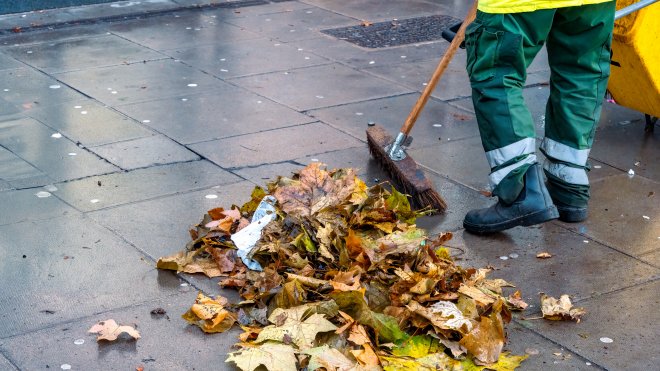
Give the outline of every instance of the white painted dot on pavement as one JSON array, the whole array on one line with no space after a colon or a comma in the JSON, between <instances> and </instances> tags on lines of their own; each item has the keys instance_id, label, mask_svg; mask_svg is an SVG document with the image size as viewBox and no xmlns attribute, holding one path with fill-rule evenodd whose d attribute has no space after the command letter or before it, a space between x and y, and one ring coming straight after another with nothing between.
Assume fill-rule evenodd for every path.
<instances>
[{"instance_id":1,"label":"white painted dot on pavement","mask_svg":"<svg viewBox=\"0 0 660 371\"><path fill-rule=\"evenodd\" d=\"M604 343L613 343L614 340L608 337L601 337L599 340Z\"/></svg>"},{"instance_id":2,"label":"white painted dot on pavement","mask_svg":"<svg viewBox=\"0 0 660 371\"><path fill-rule=\"evenodd\" d=\"M196 87L199 85L195 83L191 83L186 86L191 87Z\"/></svg>"},{"instance_id":3,"label":"white painted dot on pavement","mask_svg":"<svg viewBox=\"0 0 660 371\"><path fill-rule=\"evenodd\" d=\"M91 202L89 203L97 203L101 201L98 199L93 199L89 201Z\"/></svg>"},{"instance_id":4,"label":"white painted dot on pavement","mask_svg":"<svg viewBox=\"0 0 660 371\"><path fill-rule=\"evenodd\" d=\"M79 112L83 115L85 115L89 112L83 110L84 111Z\"/></svg>"},{"instance_id":5,"label":"white painted dot on pavement","mask_svg":"<svg viewBox=\"0 0 660 371\"><path fill-rule=\"evenodd\" d=\"M78 154L74 152L71 152L67 154L70 156L75 156Z\"/></svg>"},{"instance_id":6,"label":"white painted dot on pavement","mask_svg":"<svg viewBox=\"0 0 660 371\"><path fill-rule=\"evenodd\" d=\"M48 87L51 89L60 89L61 87L61 85L55 84L51 85Z\"/></svg>"},{"instance_id":7,"label":"white painted dot on pavement","mask_svg":"<svg viewBox=\"0 0 660 371\"><path fill-rule=\"evenodd\" d=\"M62 370L70 370L72 366L68 364L62 364L61 367Z\"/></svg>"},{"instance_id":8,"label":"white painted dot on pavement","mask_svg":"<svg viewBox=\"0 0 660 371\"><path fill-rule=\"evenodd\" d=\"M205 198L210 199L217 199L218 197L218 195L213 194L209 194L205 196Z\"/></svg>"},{"instance_id":9,"label":"white painted dot on pavement","mask_svg":"<svg viewBox=\"0 0 660 371\"><path fill-rule=\"evenodd\" d=\"M50 136L53 138L57 138L56 139L62 138L62 134L60 133L54 133Z\"/></svg>"},{"instance_id":10,"label":"white painted dot on pavement","mask_svg":"<svg viewBox=\"0 0 660 371\"><path fill-rule=\"evenodd\" d=\"M146 119L148 120L144 120L141 122L145 123L149 123L152 121L150 120Z\"/></svg>"},{"instance_id":11,"label":"white painted dot on pavement","mask_svg":"<svg viewBox=\"0 0 660 371\"><path fill-rule=\"evenodd\" d=\"M36 197L41 198L46 198L51 196L51 192L41 191L35 194Z\"/></svg>"},{"instance_id":12,"label":"white painted dot on pavement","mask_svg":"<svg viewBox=\"0 0 660 371\"><path fill-rule=\"evenodd\" d=\"M76 339L74 342L75 345L80 345L84 344L85 340L83 339Z\"/></svg>"}]
</instances>

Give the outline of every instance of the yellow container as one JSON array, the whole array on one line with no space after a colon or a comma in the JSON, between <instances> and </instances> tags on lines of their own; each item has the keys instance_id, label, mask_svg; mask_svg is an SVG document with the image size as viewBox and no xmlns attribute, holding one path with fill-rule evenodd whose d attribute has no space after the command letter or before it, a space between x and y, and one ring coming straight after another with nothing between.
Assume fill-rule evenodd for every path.
<instances>
[{"instance_id":1,"label":"yellow container","mask_svg":"<svg viewBox=\"0 0 660 371\"><path fill-rule=\"evenodd\" d=\"M613 35L611 76L609 82L608 89L617 103L649 115L660 117L660 3L656 3L619 19L615 22ZM617 0L617 10L637 2L637 0Z\"/></svg>"}]
</instances>

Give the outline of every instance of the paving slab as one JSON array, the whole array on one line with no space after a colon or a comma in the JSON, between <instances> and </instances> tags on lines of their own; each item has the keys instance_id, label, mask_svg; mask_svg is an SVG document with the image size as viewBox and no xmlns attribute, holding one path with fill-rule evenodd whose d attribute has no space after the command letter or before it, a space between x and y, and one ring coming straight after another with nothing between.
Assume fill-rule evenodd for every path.
<instances>
[{"instance_id":1,"label":"paving slab","mask_svg":"<svg viewBox=\"0 0 660 371\"><path fill-rule=\"evenodd\" d=\"M156 134L144 125L118 112L91 99L87 99L69 102L65 104L48 105L44 107L34 108L24 113L58 132L70 140L88 147L98 146L126 140L148 137Z\"/></svg>"},{"instance_id":2,"label":"paving slab","mask_svg":"<svg viewBox=\"0 0 660 371\"><path fill-rule=\"evenodd\" d=\"M0 146L0 179L7 182L21 179L45 176L46 174L10 151Z\"/></svg>"},{"instance_id":3,"label":"paving slab","mask_svg":"<svg viewBox=\"0 0 660 371\"><path fill-rule=\"evenodd\" d=\"M157 165L199 160L201 158L185 147L162 135L157 135L149 137L136 139L90 148L90 150L111 163L125 170L141 168Z\"/></svg>"},{"instance_id":4,"label":"paving slab","mask_svg":"<svg viewBox=\"0 0 660 371\"><path fill-rule=\"evenodd\" d=\"M339 64L331 64L294 70L233 79L230 81L249 90L300 111L343 104L408 93L410 90L389 82Z\"/></svg>"},{"instance_id":5,"label":"paving slab","mask_svg":"<svg viewBox=\"0 0 660 371\"><path fill-rule=\"evenodd\" d=\"M7 149L53 179L60 181L75 179L117 171L116 167L104 161L68 139L63 137L53 137L54 131L31 118L0 123L0 145Z\"/></svg>"},{"instance_id":6,"label":"paving slab","mask_svg":"<svg viewBox=\"0 0 660 371\"><path fill-rule=\"evenodd\" d=\"M18 370L6 357L0 354L0 368L4 370L10 371L11 370Z\"/></svg>"},{"instance_id":7,"label":"paving slab","mask_svg":"<svg viewBox=\"0 0 660 371\"><path fill-rule=\"evenodd\" d=\"M442 13L446 8L444 5L437 2L418 0L409 0L405 2L396 2L384 0L350 1L352 0L303 0L306 3L360 20L374 21L410 18L417 16Z\"/></svg>"},{"instance_id":8,"label":"paving slab","mask_svg":"<svg viewBox=\"0 0 660 371\"><path fill-rule=\"evenodd\" d=\"M359 139L366 141L366 131L368 123L372 122L382 126L394 137L398 134L409 113L419 97L419 94L407 94L399 96L372 100L309 111L308 114ZM449 140L473 137L479 134L478 129L474 115L457 109L446 103L431 98L418 118L412 131L413 142L410 148L418 148L445 142Z\"/></svg>"},{"instance_id":9,"label":"paving slab","mask_svg":"<svg viewBox=\"0 0 660 371\"><path fill-rule=\"evenodd\" d=\"M237 326L225 333L215 334L205 334L198 327L190 325L180 317L193 305L197 293L194 289L186 293L161 297L130 308L114 310L79 319L73 322L0 341L2 348L21 369L32 370L49 368L59 370L63 364L70 365L72 370L97 369L102 365L103 370L134 370L141 366L145 369L170 370L235 370L224 363L226 356L232 344L237 343L241 330ZM86 333L96 322L114 318L117 323L136 326L142 337L137 341L124 339L113 342L96 342L96 335ZM150 311L160 307L167 312L163 317L150 315ZM77 346L74 342L81 339L85 341Z\"/></svg>"},{"instance_id":10,"label":"paving slab","mask_svg":"<svg viewBox=\"0 0 660 371\"><path fill-rule=\"evenodd\" d=\"M527 359L521 363L519 370L570 370L591 371L600 369L589 360L584 358L568 349L560 344L555 343L513 321L506 326L507 342L504 347L504 351L509 351L515 355L528 355Z\"/></svg>"},{"instance_id":11,"label":"paving slab","mask_svg":"<svg viewBox=\"0 0 660 371\"><path fill-rule=\"evenodd\" d=\"M282 162L300 157L311 152L319 153L360 146L361 142L327 125L318 122L309 124L244 135L239 137L229 138L194 144L188 147L194 151L224 168L238 168L256 166L265 164Z\"/></svg>"},{"instance_id":12,"label":"paving slab","mask_svg":"<svg viewBox=\"0 0 660 371\"><path fill-rule=\"evenodd\" d=\"M252 17L262 15L290 12L294 10L307 9L314 9L314 6L298 1L283 0L267 1L255 0L243 2L236 1L232 6L228 6L215 8L211 7L210 9L206 10L207 14L215 15L220 19L224 21L230 19ZM199 0L177 0L177 2L194 2Z\"/></svg>"},{"instance_id":13,"label":"paving slab","mask_svg":"<svg viewBox=\"0 0 660 371\"><path fill-rule=\"evenodd\" d=\"M270 181L277 179L278 176L283 176L290 177L293 173L297 172L303 168L303 164L299 163L295 160L293 161L287 161L279 163L269 164L253 167L249 167L233 170L234 173L252 182L257 185L263 186Z\"/></svg>"},{"instance_id":14,"label":"paving slab","mask_svg":"<svg viewBox=\"0 0 660 371\"><path fill-rule=\"evenodd\" d=\"M381 66L376 63L363 70L372 74L400 84L416 91L420 91L424 90L436 67L441 57L431 59L423 60L413 64L409 63L390 64ZM431 96L445 101L457 99L471 96L471 87L467 73L465 69L465 51L459 49L446 70ZM525 86L547 82L547 74L543 72L529 73Z\"/></svg>"},{"instance_id":15,"label":"paving slab","mask_svg":"<svg viewBox=\"0 0 660 371\"><path fill-rule=\"evenodd\" d=\"M389 180L388 174L382 169L381 165L373 159L366 144L361 145L363 146L316 154L309 154L294 161L305 166L313 162L320 162L326 164L329 169L338 168L352 168L356 169L358 176L369 186Z\"/></svg>"},{"instance_id":16,"label":"paving slab","mask_svg":"<svg viewBox=\"0 0 660 371\"><path fill-rule=\"evenodd\" d=\"M237 182L240 178L206 161L189 162L165 165L83 179L55 185L61 190L56 195L77 209L85 212L178 193L198 189Z\"/></svg>"},{"instance_id":17,"label":"paving slab","mask_svg":"<svg viewBox=\"0 0 660 371\"><path fill-rule=\"evenodd\" d=\"M91 97L110 106L132 103L180 95L185 92L195 93L223 87L227 84L194 68L173 60L159 60L147 62L63 73L55 75L61 80Z\"/></svg>"},{"instance_id":18,"label":"paving slab","mask_svg":"<svg viewBox=\"0 0 660 371\"><path fill-rule=\"evenodd\" d=\"M81 216L73 216L51 219L47 224L40 221L16 223L0 227L0 243L6 250L0 275L2 282L11 282L5 289L0 301L1 314L0 321L4 338L101 312L169 295L177 289L163 288L157 279L158 272L134 248L106 229ZM179 281L173 274L168 280Z\"/></svg>"},{"instance_id":19,"label":"paving slab","mask_svg":"<svg viewBox=\"0 0 660 371\"><path fill-rule=\"evenodd\" d=\"M186 63L223 79L256 74L287 70L331 63L327 59L290 45L264 38L259 38L238 43L234 42L217 43L213 45L167 51L167 54Z\"/></svg>"},{"instance_id":20,"label":"paving slab","mask_svg":"<svg viewBox=\"0 0 660 371\"><path fill-rule=\"evenodd\" d=\"M183 144L187 144L253 133L262 131L313 122L314 119L262 97L233 86L226 85L220 90L156 100L142 103L118 106L116 109L130 116L152 128Z\"/></svg>"},{"instance_id":21,"label":"paving slab","mask_svg":"<svg viewBox=\"0 0 660 371\"><path fill-rule=\"evenodd\" d=\"M42 188L19 190L9 190L0 192L0 206L4 212L0 213L0 225L4 225L28 221L43 221L58 217L70 215L79 214L77 211L53 195L57 191L50 187L51 191Z\"/></svg>"},{"instance_id":22,"label":"paving slab","mask_svg":"<svg viewBox=\"0 0 660 371\"><path fill-rule=\"evenodd\" d=\"M660 191L660 183L638 176L630 177L626 174L622 174L591 183L590 215L588 219L582 223L572 224L566 224L566 227L593 238L617 249L627 254L638 256L657 250L660 246L660 203L656 201Z\"/></svg>"},{"instance_id":23,"label":"paving slab","mask_svg":"<svg viewBox=\"0 0 660 371\"><path fill-rule=\"evenodd\" d=\"M2 81L0 88L0 98L13 105L20 110L25 110L45 104L62 104L74 100L84 98L81 94L62 83L54 78L29 68L19 68L8 70L0 71L0 81Z\"/></svg>"},{"instance_id":24,"label":"paving slab","mask_svg":"<svg viewBox=\"0 0 660 371\"><path fill-rule=\"evenodd\" d=\"M609 370L655 370L660 362L660 347L655 339L658 332L657 324L660 320L660 311L657 310L660 281L656 281L579 302L575 304L586 308L587 313L579 324L561 321L527 321L525 325L554 341L563 345ZM614 341L610 343L602 342L600 338L608 338ZM608 276L612 278L611 283L615 280L615 276Z\"/></svg>"},{"instance_id":25,"label":"paving slab","mask_svg":"<svg viewBox=\"0 0 660 371\"><path fill-rule=\"evenodd\" d=\"M56 73L82 69L140 62L168 58L164 55L147 48L138 45L114 35L106 35L97 37L73 39L14 47L5 49L6 53L23 62L47 73Z\"/></svg>"},{"instance_id":26,"label":"paving slab","mask_svg":"<svg viewBox=\"0 0 660 371\"><path fill-rule=\"evenodd\" d=\"M649 263L650 264L654 265L656 267L660 268L660 250L656 250L656 251L649 253L640 256L640 260L642 260ZM660 236L658 236L659 241L660 240Z\"/></svg>"},{"instance_id":27,"label":"paving slab","mask_svg":"<svg viewBox=\"0 0 660 371\"><path fill-rule=\"evenodd\" d=\"M155 261L160 257L171 255L184 250L186 245L191 239L189 229L201 221L203 216L208 210L218 207L229 208L233 205L241 205L250 200L250 195L255 185L246 181L237 183L213 187L197 191L189 192L125 205L110 209L97 211L87 214L93 219L131 243ZM217 293L220 289L217 283L220 279L209 279L201 274L189 275L180 275L199 288L211 293Z\"/></svg>"},{"instance_id":28,"label":"paving slab","mask_svg":"<svg viewBox=\"0 0 660 371\"><path fill-rule=\"evenodd\" d=\"M418 219L417 224L419 227L424 229L431 235L435 235L446 231L455 232L462 228L463 219L467 211L477 208L482 208L490 206L491 200L475 191L461 185L455 183L444 177L423 169L426 175L434 186L434 188L447 203L447 208L443 213L433 216L429 216Z\"/></svg>"},{"instance_id":29,"label":"paving slab","mask_svg":"<svg viewBox=\"0 0 660 371\"><path fill-rule=\"evenodd\" d=\"M13 58L10 54L10 53L9 53L4 52L0 53L0 70L6 70L18 68L25 67L25 64L21 63L20 61Z\"/></svg>"},{"instance_id":30,"label":"paving slab","mask_svg":"<svg viewBox=\"0 0 660 371\"><path fill-rule=\"evenodd\" d=\"M90 19L92 20L101 17L105 18L127 16L137 13L145 13L172 10L181 7L176 1L170 0L146 0L141 1L115 1L107 3L102 3L85 6L77 6L65 8L65 12L70 15L73 19L80 20Z\"/></svg>"},{"instance_id":31,"label":"paving slab","mask_svg":"<svg viewBox=\"0 0 660 371\"><path fill-rule=\"evenodd\" d=\"M320 30L330 28L359 24L359 20L343 16L336 13L316 8L308 9L296 9L285 12L258 15L250 17L226 18L224 21L247 30L253 32L285 42L315 38L321 35Z\"/></svg>"},{"instance_id":32,"label":"paving slab","mask_svg":"<svg viewBox=\"0 0 660 371\"><path fill-rule=\"evenodd\" d=\"M626 172L631 169L638 175L660 182L660 149L660 131L649 133L645 133L643 123L634 123L630 121L622 121L623 124L619 124L598 130L595 136L593 148L591 152L592 157ZM621 144L626 142L626 146Z\"/></svg>"},{"instance_id":33,"label":"paving slab","mask_svg":"<svg viewBox=\"0 0 660 371\"><path fill-rule=\"evenodd\" d=\"M355 68L360 69L376 65L380 66L398 64L404 61L410 63L436 57L439 59L450 43L443 40L405 45L396 47L369 49L360 47L345 40L338 39L324 34L322 37L306 40L294 41L289 44L331 60L340 62Z\"/></svg>"},{"instance_id":34,"label":"paving slab","mask_svg":"<svg viewBox=\"0 0 660 371\"><path fill-rule=\"evenodd\" d=\"M558 297L563 294L570 295L575 301L601 294L620 290L656 279L660 276L659 269L601 244L594 240L565 229L557 221L534 227L518 227L490 236L477 236L464 231L458 232L452 246L464 248L472 253L481 267L490 266L496 270L490 275L494 278L502 278L515 285L521 291L523 298L531 306L525 313L526 317L539 310L539 293L544 292L551 296ZM535 256L542 252L548 252L553 256L548 259L540 259Z\"/></svg>"},{"instance_id":35,"label":"paving slab","mask_svg":"<svg viewBox=\"0 0 660 371\"><path fill-rule=\"evenodd\" d=\"M191 47L216 44L219 40L230 40L238 42L258 37L256 33L224 22L216 16L201 11L180 11L159 16L149 17L130 21L118 22L107 27L110 32L143 46L156 50L179 49L183 46Z\"/></svg>"},{"instance_id":36,"label":"paving slab","mask_svg":"<svg viewBox=\"0 0 660 371\"><path fill-rule=\"evenodd\" d=\"M3 35L0 41L0 45L8 47L32 44L37 44L47 42L58 42L69 39L82 38L107 35L107 31L103 28L98 26L72 26L59 28L51 27L38 30L31 30L28 32L13 33L8 35Z\"/></svg>"}]
</instances>

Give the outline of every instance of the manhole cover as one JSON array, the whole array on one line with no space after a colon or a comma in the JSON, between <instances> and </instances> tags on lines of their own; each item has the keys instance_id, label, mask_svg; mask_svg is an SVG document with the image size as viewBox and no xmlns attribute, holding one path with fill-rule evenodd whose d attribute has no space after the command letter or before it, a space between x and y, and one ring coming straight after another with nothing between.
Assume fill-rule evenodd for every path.
<instances>
[{"instance_id":1,"label":"manhole cover","mask_svg":"<svg viewBox=\"0 0 660 371\"><path fill-rule=\"evenodd\" d=\"M461 21L461 20L450 16L440 15L429 16L375 23L368 26L362 25L323 30L322 32L337 38L368 48L379 48L403 45L437 40L442 38L441 34L443 30Z\"/></svg>"}]
</instances>

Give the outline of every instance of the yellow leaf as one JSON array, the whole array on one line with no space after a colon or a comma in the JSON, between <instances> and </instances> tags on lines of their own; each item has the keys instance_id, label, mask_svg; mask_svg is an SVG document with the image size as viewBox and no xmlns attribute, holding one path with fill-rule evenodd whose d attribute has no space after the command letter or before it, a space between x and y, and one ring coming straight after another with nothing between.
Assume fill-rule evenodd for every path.
<instances>
[{"instance_id":1,"label":"yellow leaf","mask_svg":"<svg viewBox=\"0 0 660 371\"><path fill-rule=\"evenodd\" d=\"M354 368L356 364L350 360L337 349L331 348L327 345L323 345L323 346L312 348L303 352L311 356L307 369L310 370L317 370L321 369L330 370L348 371Z\"/></svg>"},{"instance_id":2,"label":"yellow leaf","mask_svg":"<svg viewBox=\"0 0 660 371\"><path fill-rule=\"evenodd\" d=\"M291 346L282 344L269 342L259 346L246 348L236 352L229 353L225 362L234 362L242 371L252 371L256 369L260 366L265 366L268 371L289 371L297 369L295 352Z\"/></svg>"},{"instance_id":3,"label":"yellow leaf","mask_svg":"<svg viewBox=\"0 0 660 371\"><path fill-rule=\"evenodd\" d=\"M443 351L443 347L439 344L438 340L428 335L418 335L406 340L396 347L392 349L392 354L396 356L405 356L415 358L420 358L428 356L428 355Z\"/></svg>"},{"instance_id":4,"label":"yellow leaf","mask_svg":"<svg viewBox=\"0 0 660 371\"><path fill-rule=\"evenodd\" d=\"M191 324L198 325L205 333L215 333L227 331L238 320L235 314L224 309L224 305L227 303L227 299L220 296L215 300L200 293L192 306L182 317Z\"/></svg>"},{"instance_id":5,"label":"yellow leaf","mask_svg":"<svg viewBox=\"0 0 660 371\"><path fill-rule=\"evenodd\" d=\"M405 357L384 356L380 357L381 362L385 371L408 371L413 370L417 371L456 370L462 370L460 362L441 352L439 352L421 358L413 359Z\"/></svg>"},{"instance_id":6,"label":"yellow leaf","mask_svg":"<svg viewBox=\"0 0 660 371\"><path fill-rule=\"evenodd\" d=\"M93 333L98 334L97 341L103 340L112 341L116 340L123 332L127 334L136 340L140 338L139 332L130 326L119 326L113 319L109 319L98 323L88 330L89 333Z\"/></svg>"},{"instance_id":7,"label":"yellow leaf","mask_svg":"<svg viewBox=\"0 0 660 371\"><path fill-rule=\"evenodd\" d=\"M492 364L486 366L476 365L471 358L466 358L461 362L462 366L462 371L480 371L484 370L493 371L513 371L518 368L523 361L528 357L527 355L519 356L511 355L508 353L502 353L496 363Z\"/></svg>"},{"instance_id":8,"label":"yellow leaf","mask_svg":"<svg viewBox=\"0 0 660 371\"><path fill-rule=\"evenodd\" d=\"M464 336L459 342L475 359L476 364L489 365L498 361L500 354L505 342L504 324L499 313L493 313L490 317L482 316L480 321L471 332Z\"/></svg>"},{"instance_id":9,"label":"yellow leaf","mask_svg":"<svg viewBox=\"0 0 660 371\"><path fill-rule=\"evenodd\" d=\"M381 364L378 357L375 353L373 349L369 344L370 343L366 343L362 345L364 349L354 350L350 350L351 354L355 357L360 365L365 366L377 366Z\"/></svg>"},{"instance_id":10,"label":"yellow leaf","mask_svg":"<svg viewBox=\"0 0 660 371\"><path fill-rule=\"evenodd\" d=\"M481 306L486 306L491 304L495 302L497 299L485 293L477 287L462 284L459 288L458 292L475 300L476 303Z\"/></svg>"}]
</instances>

